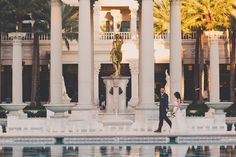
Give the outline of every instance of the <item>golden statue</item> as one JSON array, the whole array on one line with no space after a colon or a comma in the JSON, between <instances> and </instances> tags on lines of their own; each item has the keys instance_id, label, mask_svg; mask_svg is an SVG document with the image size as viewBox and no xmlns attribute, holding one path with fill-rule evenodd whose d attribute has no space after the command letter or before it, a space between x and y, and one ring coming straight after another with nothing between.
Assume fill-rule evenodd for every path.
<instances>
[{"instance_id":1,"label":"golden statue","mask_svg":"<svg viewBox=\"0 0 236 157\"><path fill-rule=\"evenodd\" d=\"M123 39L122 38L119 34L115 34L114 39L112 45L113 45L112 49L110 53L113 66L115 68L115 72L112 75L112 76L117 77L121 76L120 75L121 68L122 54L121 48L123 43Z\"/></svg>"}]
</instances>

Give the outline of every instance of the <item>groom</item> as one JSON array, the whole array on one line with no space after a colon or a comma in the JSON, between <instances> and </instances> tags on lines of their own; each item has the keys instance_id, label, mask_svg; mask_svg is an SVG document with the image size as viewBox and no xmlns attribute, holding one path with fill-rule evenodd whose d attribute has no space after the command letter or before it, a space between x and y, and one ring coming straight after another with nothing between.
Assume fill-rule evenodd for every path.
<instances>
[{"instance_id":1,"label":"groom","mask_svg":"<svg viewBox=\"0 0 236 157\"><path fill-rule=\"evenodd\" d=\"M166 115L169 108L168 105L168 96L165 92L165 88L164 90L163 86L160 90L161 94L160 102L159 111L159 125L158 129L153 132L158 133L160 133L163 125L163 120L165 120L171 128L172 124L172 122L170 120L167 116L168 115Z\"/></svg>"}]
</instances>

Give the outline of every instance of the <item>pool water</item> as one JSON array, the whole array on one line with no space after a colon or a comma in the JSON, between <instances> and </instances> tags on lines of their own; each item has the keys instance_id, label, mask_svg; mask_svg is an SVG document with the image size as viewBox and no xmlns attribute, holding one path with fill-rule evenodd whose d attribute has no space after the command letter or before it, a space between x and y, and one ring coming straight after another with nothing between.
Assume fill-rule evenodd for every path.
<instances>
[{"instance_id":1,"label":"pool water","mask_svg":"<svg viewBox=\"0 0 236 157\"><path fill-rule=\"evenodd\" d=\"M50 146L4 146L0 147L0 157L236 157L236 144L234 145L162 145L126 145L128 146L122 145L103 145L105 146L97 145L91 145L87 146L83 145L75 146L56 145Z\"/></svg>"}]
</instances>

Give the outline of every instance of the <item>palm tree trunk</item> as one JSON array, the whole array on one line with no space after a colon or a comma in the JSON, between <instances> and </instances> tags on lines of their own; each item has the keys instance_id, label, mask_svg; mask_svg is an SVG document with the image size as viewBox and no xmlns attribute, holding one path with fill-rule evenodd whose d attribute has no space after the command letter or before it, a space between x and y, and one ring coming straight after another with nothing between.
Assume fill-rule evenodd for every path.
<instances>
[{"instance_id":1,"label":"palm tree trunk","mask_svg":"<svg viewBox=\"0 0 236 157\"><path fill-rule=\"evenodd\" d=\"M199 97L199 89L198 91L199 85L199 58L200 44L200 40L201 34L200 29L198 26L196 29L196 38L195 53L195 58L194 73L194 102L196 103L198 101Z\"/></svg>"},{"instance_id":2,"label":"palm tree trunk","mask_svg":"<svg viewBox=\"0 0 236 157\"><path fill-rule=\"evenodd\" d=\"M1 80L2 76L1 74L2 70L1 72L2 66L2 64L1 59L2 61L1 54L1 47L2 41L1 43L2 39L2 37L1 39L2 35L0 32L0 104L2 101L2 96L1 98L2 92L1 93L2 89L1 91L2 87L1 81L2 79Z\"/></svg>"},{"instance_id":3,"label":"palm tree trunk","mask_svg":"<svg viewBox=\"0 0 236 157\"><path fill-rule=\"evenodd\" d=\"M231 50L230 57L230 71L231 69L230 74L230 101L235 102L235 89L234 91L235 85L235 50L236 34L236 30L232 30L231 41L231 48L230 52Z\"/></svg>"},{"instance_id":4,"label":"palm tree trunk","mask_svg":"<svg viewBox=\"0 0 236 157\"><path fill-rule=\"evenodd\" d=\"M39 101L39 70L40 66L39 59L39 35L38 33L34 33L33 46L33 52L32 69L32 76L31 93L31 105L35 106L38 105Z\"/></svg>"},{"instance_id":5,"label":"palm tree trunk","mask_svg":"<svg viewBox=\"0 0 236 157\"><path fill-rule=\"evenodd\" d=\"M204 87L203 89L204 85L203 87L204 84L203 81L204 65L204 37L203 30L200 30L200 52L199 67L199 103L203 103L203 93Z\"/></svg>"}]
</instances>

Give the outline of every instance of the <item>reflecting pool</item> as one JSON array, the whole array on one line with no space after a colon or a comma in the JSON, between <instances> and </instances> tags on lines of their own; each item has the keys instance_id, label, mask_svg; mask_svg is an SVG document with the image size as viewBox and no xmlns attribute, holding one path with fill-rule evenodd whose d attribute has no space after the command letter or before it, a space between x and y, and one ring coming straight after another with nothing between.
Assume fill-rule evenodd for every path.
<instances>
[{"instance_id":1,"label":"reflecting pool","mask_svg":"<svg viewBox=\"0 0 236 157\"><path fill-rule=\"evenodd\" d=\"M126 145L128 146L122 145L91 145L87 146L83 145L76 146L76 145L65 146L65 145L41 146L4 146L0 147L0 157L236 157L236 144L234 145L162 145L164 146L158 145Z\"/></svg>"}]
</instances>

